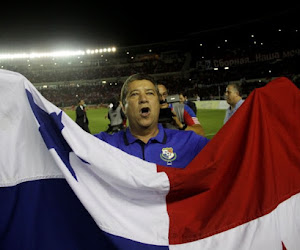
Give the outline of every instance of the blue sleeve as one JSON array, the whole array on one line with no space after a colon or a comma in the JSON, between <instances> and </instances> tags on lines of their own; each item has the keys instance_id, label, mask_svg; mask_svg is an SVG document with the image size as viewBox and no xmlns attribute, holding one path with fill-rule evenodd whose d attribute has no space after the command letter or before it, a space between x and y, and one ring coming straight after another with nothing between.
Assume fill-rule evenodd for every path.
<instances>
[{"instance_id":1,"label":"blue sleeve","mask_svg":"<svg viewBox=\"0 0 300 250\"><path fill-rule=\"evenodd\" d=\"M105 134L107 133L103 132L101 132L97 134L94 134L94 136L101 140L106 141L105 138Z\"/></svg>"},{"instance_id":2,"label":"blue sleeve","mask_svg":"<svg viewBox=\"0 0 300 250\"><path fill-rule=\"evenodd\" d=\"M211 139L206 138L206 137L195 134L197 138L194 138L198 141L197 142L195 145L195 151L199 153L207 144L210 140Z\"/></svg>"},{"instance_id":3,"label":"blue sleeve","mask_svg":"<svg viewBox=\"0 0 300 250\"><path fill-rule=\"evenodd\" d=\"M124 131L120 131L120 132L113 134L109 134L105 132L101 132L97 134L94 134L94 136L103 141L115 147L119 148L121 147L122 149L124 144L123 141L123 134L125 133L121 133Z\"/></svg>"},{"instance_id":4,"label":"blue sleeve","mask_svg":"<svg viewBox=\"0 0 300 250\"><path fill-rule=\"evenodd\" d=\"M185 111L188 112L191 117L196 117L196 115L194 111L186 104L184 106Z\"/></svg>"}]
</instances>

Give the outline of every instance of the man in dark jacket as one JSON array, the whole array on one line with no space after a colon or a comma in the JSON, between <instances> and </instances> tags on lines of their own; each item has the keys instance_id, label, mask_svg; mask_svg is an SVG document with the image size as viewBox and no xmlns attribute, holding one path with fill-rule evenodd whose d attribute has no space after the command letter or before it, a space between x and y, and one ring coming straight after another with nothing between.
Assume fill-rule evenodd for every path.
<instances>
[{"instance_id":1,"label":"man in dark jacket","mask_svg":"<svg viewBox=\"0 0 300 250\"><path fill-rule=\"evenodd\" d=\"M89 133L90 133L88 117L87 116L85 106L85 102L82 98L79 102L77 107L76 108L76 123L84 130Z\"/></svg>"}]
</instances>

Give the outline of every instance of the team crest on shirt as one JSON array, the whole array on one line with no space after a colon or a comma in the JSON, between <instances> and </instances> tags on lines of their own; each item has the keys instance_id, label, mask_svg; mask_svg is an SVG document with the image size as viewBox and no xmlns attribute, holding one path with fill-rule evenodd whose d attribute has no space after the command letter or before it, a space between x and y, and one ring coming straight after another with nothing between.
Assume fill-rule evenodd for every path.
<instances>
[{"instance_id":1,"label":"team crest on shirt","mask_svg":"<svg viewBox=\"0 0 300 250\"><path fill-rule=\"evenodd\" d=\"M172 165L172 163L171 162L175 160L177 156L175 152L173 152L173 148L172 147L162 148L162 153L160 154L160 158L165 161L166 161L168 165Z\"/></svg>"}]
</instances>

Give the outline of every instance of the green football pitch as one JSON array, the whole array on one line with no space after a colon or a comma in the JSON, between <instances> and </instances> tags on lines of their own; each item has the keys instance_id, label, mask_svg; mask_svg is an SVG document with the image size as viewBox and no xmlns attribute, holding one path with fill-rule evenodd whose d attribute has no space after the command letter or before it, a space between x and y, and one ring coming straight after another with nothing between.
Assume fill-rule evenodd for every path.
<instances>
[{"instance_id":1,"label":"green football pitch","mask_svg":"<svg viewBox=\"0 0 300 250\"><path fill-rule=\"evenodd\" d=\"M225 114L225 110L216 110L202 109L198 109L197 116L204 129L206 137L210 139L216 134L223 125L223 121ZM104 131L108 128L109 121L106 117L108 110L107 108L99 108L97 109L87 109L87 115L89 119L89 127L92 134L95 134ZM74 121L76 115L74 110L65 110L66 114L68 114Z\"/></svg>"}]
</instances>

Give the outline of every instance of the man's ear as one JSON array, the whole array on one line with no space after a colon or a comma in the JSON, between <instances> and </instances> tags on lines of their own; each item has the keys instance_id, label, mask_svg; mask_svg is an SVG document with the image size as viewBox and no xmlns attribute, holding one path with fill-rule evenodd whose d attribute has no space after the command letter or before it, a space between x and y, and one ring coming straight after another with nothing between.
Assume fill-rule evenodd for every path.
<instances>
[{"instance_id":1,"label":"man's ear","mask_svg":"<svg viewBox=\"0 0 300 250\"><path fill-rule=\"evenodd\" d=\"M122 102L120 102L121 107L124 114L126 114L125 111L125 107L124 107Z\"/></svg>"}]
</instances>

